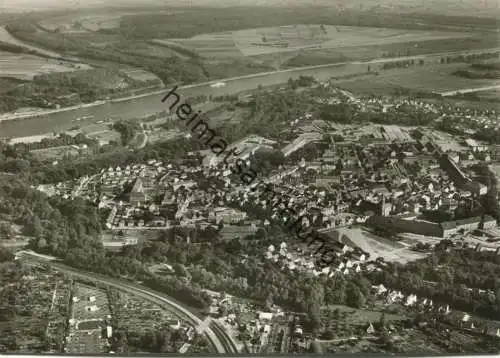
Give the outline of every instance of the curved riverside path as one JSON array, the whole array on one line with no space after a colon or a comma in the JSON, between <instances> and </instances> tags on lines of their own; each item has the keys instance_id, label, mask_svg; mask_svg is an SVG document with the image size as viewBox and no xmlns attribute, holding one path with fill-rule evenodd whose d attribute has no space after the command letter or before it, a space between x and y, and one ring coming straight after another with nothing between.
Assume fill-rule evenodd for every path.
<instances>
[{"instance_id":1,"label":"curved riverside path","mask_svg":"<svg viewBox=\"0 0 500 358\"><path fill-rule=\"evenodd\" d=\"M4 121L0 121L0 138L29 136L53 132L65 131L75 125L74 119L92 115L92 118L77 122L79 126L93 123L97 121L109 119L113 120L139 118L163 111L168 107L161 101L162 95L169 91L171 87L154 92L128 98L112 100L100 105L61 111L31 118ZM281 84L287 82L289 78L296 78L300 76L312 76L321 81L336 77L367 73L367 66L372 64L372 71L378 70L373 65L396 61L424 59L428 62L439 63L440 56L447 55L468 54L498 51L500 48L491 48L482 50L445 52L446 53L369 60L365 61L356 61L321 65L266 72L217 80L225 82L227 86L216 88L209 87L214 81L182 86L178 88L178 93L184 98L191 96L205 95L222 96L255 89L260 85L267 86Z\"/></svg>"}]
</instances>

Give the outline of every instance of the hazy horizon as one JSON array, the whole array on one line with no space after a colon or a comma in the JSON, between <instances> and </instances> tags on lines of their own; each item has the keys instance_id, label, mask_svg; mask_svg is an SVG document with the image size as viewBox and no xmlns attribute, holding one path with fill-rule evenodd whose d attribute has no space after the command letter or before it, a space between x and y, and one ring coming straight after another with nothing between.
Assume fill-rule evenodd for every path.
<instances>
[{"instance_id":1,"label":"hazy horizon","mask_svg":"<svg viewBox=\"0 0 500 358\"><path fill-rule=\"evenodd\" d=\"M485 0L441 0L437 2L432 0L356 0L347 2L342 0L174 0L75 0L3 0L0 6L0 11L16 12L15 11L74 9L82 9L95 7L126 6L171 6L265 6L292 6L311 5L366 9L380 7L396 11L436 12L444 14L457 15L471 15L471 9L477 15L498 16L498 2Z\"/></svg>"}]
</instances>

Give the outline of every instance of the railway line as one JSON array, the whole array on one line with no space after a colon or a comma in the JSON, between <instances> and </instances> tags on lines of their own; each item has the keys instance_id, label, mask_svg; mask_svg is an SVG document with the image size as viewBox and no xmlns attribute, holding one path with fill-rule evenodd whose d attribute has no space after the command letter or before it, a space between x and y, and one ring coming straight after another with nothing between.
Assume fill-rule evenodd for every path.
<instances>
[{"instance_id":1,"label":"railway line","mask_svg":"<svg viewBox=\"0 0 500 358\"><path fill-rule=\"evenodd\" d=\"M238 352L238 348L236 346L234 342L224 329L216 322L212 321L209 326L211 327L213 331L223 344L227 352Z\"/></svg>"},{"instance_id":2,"label":"railway line","mask_svg":"<svg viewBox=\"0 0 500 358\"><path fill-rule=\"evenodd\" d=\"M54 261L50 261L39 256L35 256L25 252L17 258L29 264L41 265L40 264L48 265L59 271L66 273L74 277L94 282L97 282L143 298L159 305L159 306L169 310L179 317L193 325L199 333L204 334L213 346L217 353L239 353L237 348L227 333L213 321L208 325L204 325L201 319L189 310L175 302L169 297L164 294L148 289L146 287L98 274L80 271Z\"/></svg>"}]
</instances>

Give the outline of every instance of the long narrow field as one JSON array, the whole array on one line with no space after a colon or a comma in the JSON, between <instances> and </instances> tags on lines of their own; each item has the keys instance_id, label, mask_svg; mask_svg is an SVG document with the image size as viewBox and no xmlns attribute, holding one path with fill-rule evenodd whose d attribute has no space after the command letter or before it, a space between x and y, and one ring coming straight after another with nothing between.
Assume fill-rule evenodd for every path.
<instances>
[{"instance_id":1,"label":"long narrow field","mask_svg":"<svg viewBox=\"0 0 500 358\"><path fill-rule=\"evenodd\" d=\"M436 92L438 93L452 91L458 91L466 89L496 86L500 84L500 80L484 79L470 79L454 75L454 71L464 68L465 64L451 64L447 65L425 66L412 68L394 69L382 71L376 76L372 76L341 81L339 86L348 90L356 92L386 93L395 88L403 88L415 91Z\"/></svg>"},{"instance_id":2,"label":"long narrow field","mask_svg":"<svg viewBox=\"0 0 500 358\"><path fill-rule=\"evenodd\" d=\"M10 34L3 26L0 26L0 41L15 45L20 46L29 50L35 51L39 53L47 56L59 58L63 56L55 52L50 51L46 50L33 46L30 45L18 40L11 35Z\"/></svg>"},{"instance_id":3,"label":"long narrow field","mask_svg":"<svg viewBox=\"0 0 500 358\"><path fill-rule=\"evenodd\" d=\"M0 51L0 77L6 77L15 78L21 80L32 80L35 75L59 72L70 72L91 69L92 67L83 63L77 64L48 59L33 55L21 54L14 54L7 52Z\"/></svg>"}]
</instances>

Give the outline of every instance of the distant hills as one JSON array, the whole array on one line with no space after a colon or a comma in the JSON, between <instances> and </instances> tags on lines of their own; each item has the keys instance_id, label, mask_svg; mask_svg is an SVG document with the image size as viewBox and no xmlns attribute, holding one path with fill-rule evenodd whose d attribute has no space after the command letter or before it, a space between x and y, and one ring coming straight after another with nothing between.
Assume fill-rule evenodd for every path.
<instances>
[{"instance_id":1,"label":"distant hills","mask_svg":"<svg viewBox=\"0 0 500 358\"><path fill-rule=\"evenodd\" d=\"M96 7L127 7L132 6L136 7L159 6L163 5L170 6L286 6L308 6L315 5L350 9L373 10L397 12L430 12L428 13L462 16L468 16L472 14L479 16L500 17L500 11L497 0L368 0L1 0L0 5L0 11L7 12L42 10L77 9Z\"/></svg>"}]
</instances>

